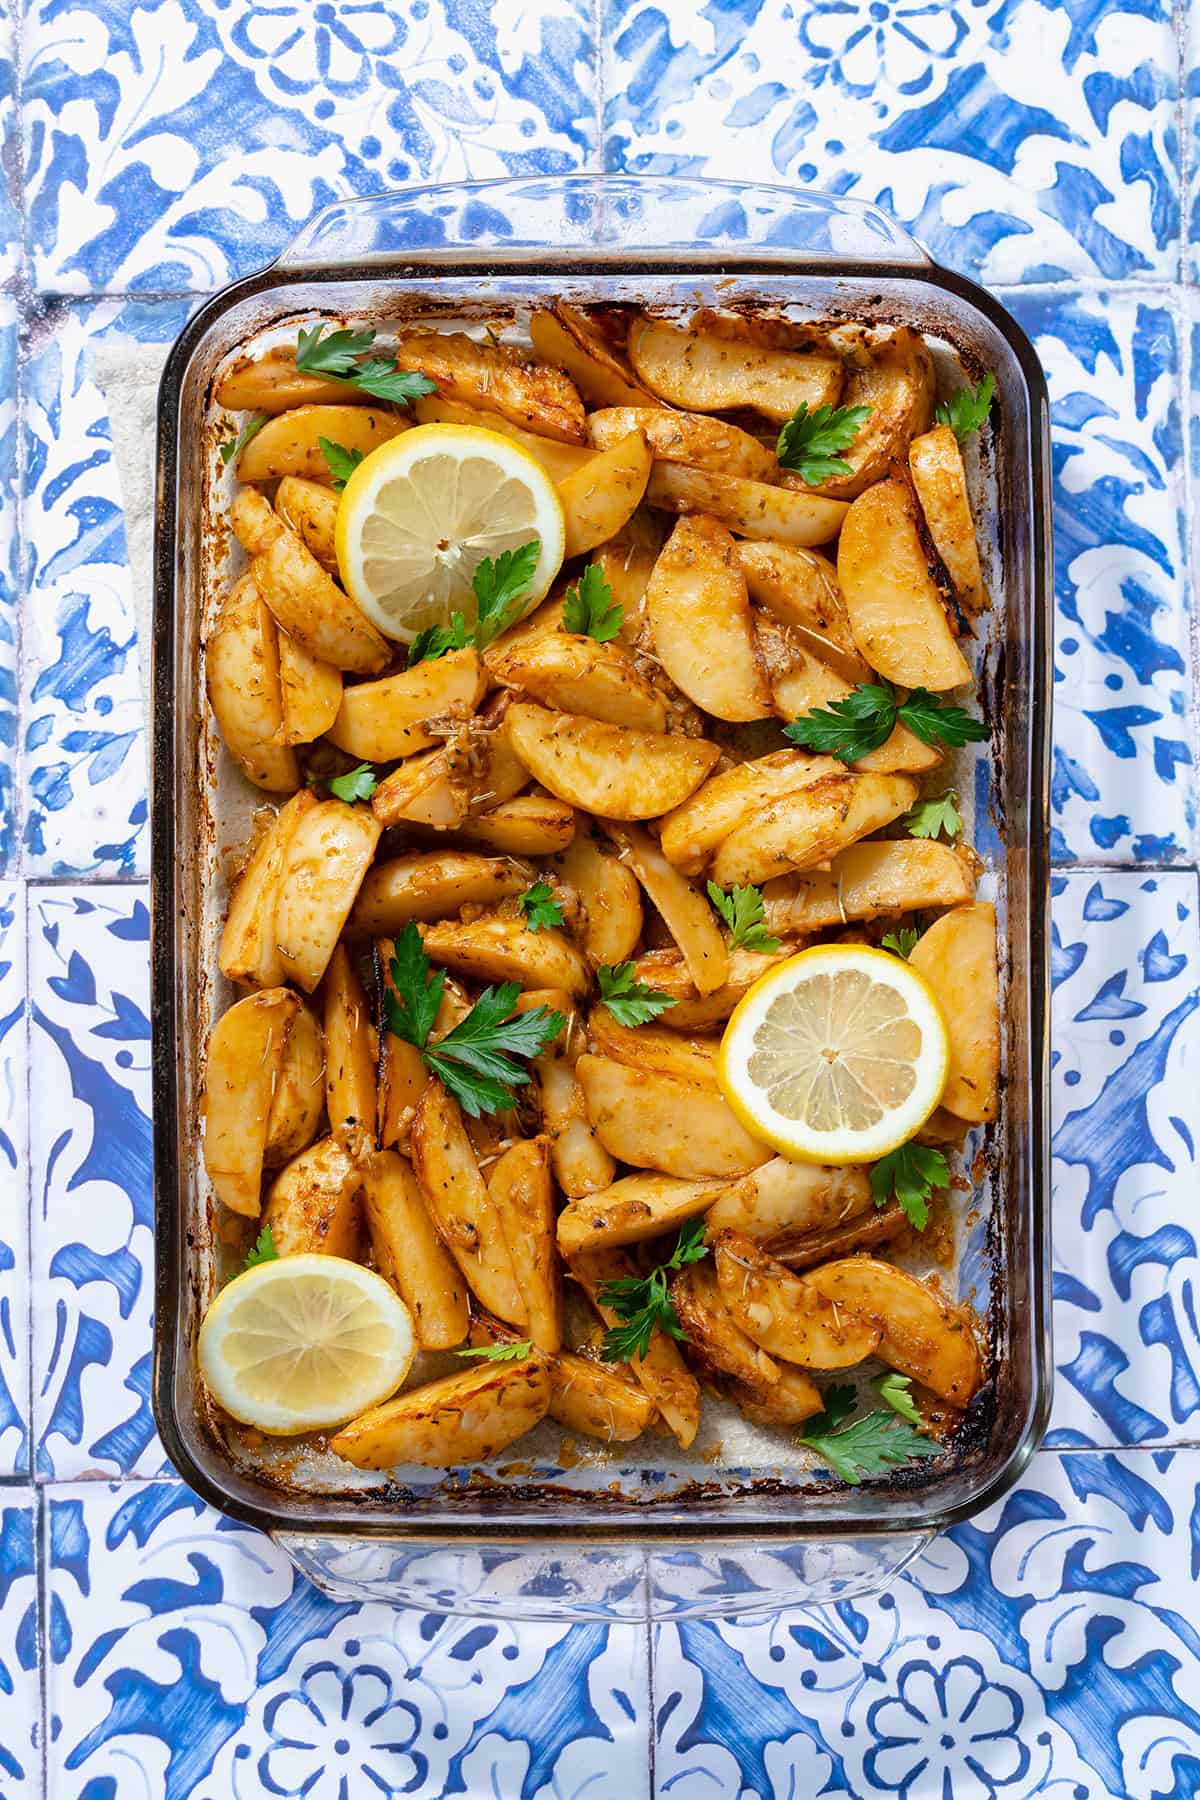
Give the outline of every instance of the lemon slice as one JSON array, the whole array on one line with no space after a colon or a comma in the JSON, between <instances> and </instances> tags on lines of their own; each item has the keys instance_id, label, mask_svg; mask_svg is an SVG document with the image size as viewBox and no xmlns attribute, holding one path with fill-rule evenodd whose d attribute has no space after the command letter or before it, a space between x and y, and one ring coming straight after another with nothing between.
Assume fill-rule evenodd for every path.
<instances>
[{"instance_id":1,"label":"lemon slice","mask_svg":"<svg viewBox=\"0 0 1200 1800\"><path fill-rule=\"evenodd\" d=\"M392 1395L408 1373L415 1352L410 1311L383 1277L350 1260L319 1254L302 1254L259 1264L234 1278L216 1297L205 1316L198 1339L199 1370L215 1400L236 1419L274 1436L337 1426Z\"/></svg>"},{"instance_id":2,"label":"lemon slice","mask_svg":"<svg viewBox=\"0 0 1200 1800\"><path fill-rule=\"evenodd\" d=\"M885 951L865 946L828 945L811 947L768 971L740 1001L724 1033L718 1060L718 1079L726 1098L746 1128L794 1160L835 1164L876 1161L912 1137L938 1104L947 1076L949 1048L945 1023L929 985L904 960Z\"/></svg>"},{"instance_id":3,"label":"lemon slice","mask_svg":"<svg viewBox=\"0 0 1200 1800\"><path fill-rule=\"evenodd\" d=\"M416 426L370 452L350 477L340 499L336 525L336 552L343 584L358 606L387 637L408 644L425 627L447 624L457 610L472 624L477 610L471 580L480 561L539 539L541 551L525 599L524 611L544 597L561 565L565 549L564 515L555 484L537 461L515 441L484 428L443 423Z\"/></svg>"}]
</instances>

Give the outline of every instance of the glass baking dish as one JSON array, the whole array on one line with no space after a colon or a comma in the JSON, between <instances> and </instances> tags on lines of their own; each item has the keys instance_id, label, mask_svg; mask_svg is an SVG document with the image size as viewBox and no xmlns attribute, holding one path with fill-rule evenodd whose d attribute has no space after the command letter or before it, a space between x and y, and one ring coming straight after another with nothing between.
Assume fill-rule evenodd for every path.
<instances>
[{"instance_id":1,"label":"glass baking dish","mask_svg":"<svg viewBox=\"0 0 1200 1800\"><path fill-rule=\"evenodd\" d=\"M163 1444L182 1477L216 1508L272 1533L311 1578L331 1593L453 1611L556 1618L707 1615L875 1592L939 1531L992 1503L1023 1469L1044 1428L1050 1394L1047 1079L1051 569L1048 410L1042 371L1022 330L986 291L934 265L915 241L873 207L801 191L680 179L574 176L425 189L334 205L317 215L272 267L226 288L196 313L174 347L163 375L159 417L154 649L153 880L154 1083L157 1268L154 1405ZM806 317L912 323L969 373L995 371L999 428L971 467L995 611L978 659L979 694L994 729L990 758L962 771L1002 923L1001 963L1006 1005L1002 1121L967 1145L983 1178L961 1246L956 1278L985 1321L992 1377L935 1474L917 1468L850 1489L796 1463L674 1453L568 1456L541 1427L527 1455L486 1471L403 1471L404 1481L329 1474L329 1458L247 1456L207 1408L195 1376L193 1343L221 1256L197 1150L204 1039L216 989L212 949L221 901L221 855L236 838L238 810L204 703L200 644L230 553L221 515L212 391L216 370L248 345L278 341L311 315L474 322L515 317L548 297L591 303L638 300L663 309L746 302Z\"/></svg>"}]
</instances>

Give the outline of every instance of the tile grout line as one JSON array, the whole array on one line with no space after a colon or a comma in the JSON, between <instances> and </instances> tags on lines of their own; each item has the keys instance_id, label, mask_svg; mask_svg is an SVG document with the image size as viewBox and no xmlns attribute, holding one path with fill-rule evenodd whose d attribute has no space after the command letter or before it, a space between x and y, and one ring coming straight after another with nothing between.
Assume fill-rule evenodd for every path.
<instances>
[{"instance_id":1,"label":"tile grout line","mask_svg":"<svg viewBox=\"0 0 1200 1800\"><path fill-rule=\"evenodd\" d=\"M605 111L606 107L604 37L606 0L593 0L592 11L594 33L593 82L593 104L596 132L595 160L597 174L605 173Z\"/></svg>"}]
</instances>

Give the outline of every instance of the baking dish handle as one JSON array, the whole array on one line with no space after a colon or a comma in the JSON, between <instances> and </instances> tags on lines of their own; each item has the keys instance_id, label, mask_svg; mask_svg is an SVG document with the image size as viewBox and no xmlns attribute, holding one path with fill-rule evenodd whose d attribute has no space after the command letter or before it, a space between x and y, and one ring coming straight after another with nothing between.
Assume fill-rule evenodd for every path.
<instances>
[{"instance_id":1,"label":"baking dish handle","mask_svg":"<svg viewBox=\"0 0 1200 1800\"><path fill-rule=\"evenodd\" d=\"M449 1539L333 1538L282 1531L271 1534L299 1571L327 1595L339 1601L374 1601L420 1611L513 1619L556 1621L674 1619L762 1615L802 1605L833 1603L880 1594L931 1542L936 1533L889 1534L852 1538L713 1543L702 1547L636 1544L606 1546L463 1542Z\"/></svg>"},{"instance_id":2,"label":"baking dish handle","mask_svg":"<svg viewBox=\"0 0 1200 1800\"><path fill-rule=\"evenodd\" d=\"M859 200L800 188L706 180L694 177L578 174L559 177L519 177L486 182L419 187L333 203L312 217L277 259L280 268L345 269L412 256L421 264L469 260L528 263L530 249L541 250L545 261L604 255L628 265L674 254L690 262L720 262L731 256L792 264L929 266L929 255L908 231L875 206Z\"/></svg>"}]
</instances>

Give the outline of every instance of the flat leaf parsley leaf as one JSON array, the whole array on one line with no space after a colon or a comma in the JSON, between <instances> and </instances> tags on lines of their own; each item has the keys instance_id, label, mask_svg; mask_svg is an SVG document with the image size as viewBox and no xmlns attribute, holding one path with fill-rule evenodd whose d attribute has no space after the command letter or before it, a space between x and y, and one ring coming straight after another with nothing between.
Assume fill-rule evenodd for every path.
<instances>
[{"instance_id":1,"label":"flat leaf parsley leaf","mask_svg":"<svg viewBox=\"0 0 1200 1800\"><path fill-rule=\"evenodd\" d=\"M878 1475L913 1461L938 1455L941 1446L910 1424L888 1412L874 1411L833 1432L814 1430L799 1439L800 1443L821 1457L848 1485L859 1485L864 1476Z\"/></svg>"},{"instance_id":2,"label":"flat leaf parsley leaf","mask_svg":"<svg viewBox=\"0 0 1200 1800\"><path fill-rule=\"evenodd\" d=\"M502 1342L476 1347L469 1347L457 1350L455 1354L462 1358L474 1358L497 1363L521 1360L529 1356L532 1351L532 1340L527 1339L513 1342Z\"/></svg>"},{"instance_id":3,"label":"flat leaf parsley leaf","mask_svg":"<svg viewBox=\"0 0 1200 1800\"><path fill-rule=\"evenodd\" d=\"M622 1277L605 1283L599 1291L599 1301L614 1311L622 1323L608 1330L603 1338L602 1359L609 1362L629 1360L646 1354L656 1328L679 1340L687 1339L669 1292L668 1275L706 1256L709 1250L704 1242L705 1220L697 1218L682 1226L672 1256L643 1277Z\"/></svg>"},{"instance_id":4,"label":"flat leaf parsley leaf","mask_svg":"<svg viewBox=\"0 0 1200 1800\"><path fill-rule=\"evenodd\" d=\"M942 796L918 802L904 817L901 822L913 838L933 839L943 834L953 841L963 830L963 820L957 808L957 793L952 789Z\"/></svg>"},{"instance_id":5,"label":"flat leaf parsley leaf","mask_svg":"<svg viewBox=\"0 0 1200 1800\"><path fill-rule=\"evenodd\" d=\"M378 785L378 780L370 764L362 763L346 773L329 779L327 785L334 795L345 802L370 801Z\"/></svg>"},{"instance_id":6,"label":"flat leaf parsley leaf","mask_svg":"<svg viewBox=\"0 0 1200 1800\"><path fill-rule=\"evenodd\" d=\"M254 1244L244 1258L244 1268L249 1269L280 1258L276 1247L271 1226L266 1224L260 1232Z\"/></svg>"},{"instance_id":7,"label":"flat leaf parsley leaf","mask_svg":"<svg viewBox=\"0 0 1200 1800\"><path fill-rule=\"evenodd\" d=\"M799 746L832 755L849 764L883 746L898 722L905 724L921 741L931 746L946 745L956 747L988 738L987 725L924 689L914 689L907 699L899 703L890 682L860 683L842 699L803 714L784 730L784 735Z\"/></svg>"},{"instance_id":8,"label":"flat leaf parsley leaf","mask_svg":"<svg viewBox=\"0 0 1200 1800\"><path fill-rule=\"evenodd\" d=\"M473 578L473 588L477 604L476 644L482 650L513 621L519 604L531 581L541 553L540 539L535 538L515 549L503 551L496 559L483 558L477 566Z\"/></svg>"},{"instance_id":9,"label":"flat leaf parsley leaf","mask_svg":"<svg viewBox=\"0 0 1200 1800\"><path fill-rule=\"evenodd\" d=\"M623 607L617 602L600 566L594 563L587 566L577 582L567 588L564 600L563 623L565 631L588 636L599 642L611 641L618 635L623 621Z\"/></svg>"},{"instance_id":10,"label":"flat leaf parsley leaf","mask_svg":"<svg viewBox=\"0 0 1200 1800\"><path fill-rule=\"evenodd\" d=\"M219 453L223 466L227 467L237 459L250 441L254 438L267 422L267 414L253 416L242 428L235 438L219 446Z\"/></svg>"},{"instance_id":11,"label":"flat leaf parsley leaf","mask_svg":"<svg viewBox=\"0 0 1200 1800\"><path fill-rule=\"evenodd\" d=\"M743 947L752 951L771 952L780 948L780 941L767 932L763 897L760 889L753 885L743 886L734 885L727 893L710 879L707 883L708 897L731 932L732 948Z\"/></svg>"},{"instance_id":12,"label":"flat leaf parsley leaf","mask_svg":"<svg viewBox=\"0 0 1200 1800\"><path fill-rule=\"evenodd\" d=\"M948 425L960 442L983 425L989 414L995 390L995 375L988 371L974 390L970 388L959 390L937 406L935 416L938 423Z\"/></svg>"},{"instance_id":13,"label":"flat leaf parsley leaf","mask_svg":"<svg viewBox=\"0 0 1200 1800\"><path fill-rule=\"evenodd\" d=\"M332 485L337 492L343 489L352 473L363 460L363 451L349 448L323 436L318 436L318 446L333 478Z\"/></svg>"},{"instance_id":14,"label":"flat leaf parsley leaf","mask_svg":"<svg viewBox=\"0 0 1200 1800\"><path fill-rule=\"evenodd\" d=\"M876 1163L870 1168L870 1183L876 1206L881 1208L894 1195L911 1224L918 1230L924 1230L928 1222L928 1201L932 1191L949 1185L949 1169L942 1151L908 1141Z\"/></svg>"},{"instance_id":15,"label":"flat leaf parsley leaf","mask_svg":"<svg viewBox=\"0 0 1200 1800\"><path fill-rule=\"evenodd\" d=\"M924 1427L924 1420L910 1393L912 1378L893 1371L875 1379L874 1386L880 1398L893 1410L919 1428Z\"/></svg>"},{"instance_id":16,"label":"flat leaf parsley leaf","mask_svg":"<svg viewBox=\"0 0 1200 1800\"><path fill-rule=\"evenodd\" d=\"M850 447L872 410L865 406L837 408L825 403L810 411L807 402L802 402L782 428L777 441L777 458L782 468L799 472L806 485L816 485L831 477L852 473L851 465L837 453Z\"/></svg>"},{"instance_id":17,"label":"flat leaf parsley leaf","mask_svg":"<svg viewBox=\"0 0 1200 1800\"><path fill-rule=\"evenodd\" d=\"M297 370L304 373L334 376L378 398L400 404L436 391L438 384L422 373L400 369L395 359L370 356L364 361L359 360L374 344L376 334L373 328L332 330L326 337L323 324L319 323L307 331L299 330L295 356Z\"/></svg>"},{"instance_id":18,"label":"flat leaf parsley leaf","mask_svg":"<svg viewBox=\"0 0 1200 1800\"><path fill-rule=\"evenodd\" d=\"M530 930L534 932L550 928L561 927L563 923L562 909L553 897L553 891L548 882L538 881L518 897L518 906Z\"/></svg>"},{"instance_id":19,"label":"flat leaf parsley leaf","mask_svg":"<svg viewBox=\"0 0 1200 1800\"><path fill-rule=\"evenodd\" d=\"M601 999L619 1025L634 1027L648 1023L677 1002L674 998L635 979L635 964L630 961L614 965L603 965L597 971Z\"/></svg>"},{"instance_id":20,"label":"flat leaf parsley leaf","mask_svg":"<svg viewBox=\"0 0 1200 1800\"><path fill-rule=\"evenodd\" d=\"M914 927L900 927L897 931L885 933L881 940L882 947L907 960L920 938L920 932Z\"/></svg>"}]
</instances>

